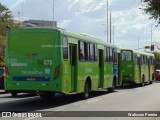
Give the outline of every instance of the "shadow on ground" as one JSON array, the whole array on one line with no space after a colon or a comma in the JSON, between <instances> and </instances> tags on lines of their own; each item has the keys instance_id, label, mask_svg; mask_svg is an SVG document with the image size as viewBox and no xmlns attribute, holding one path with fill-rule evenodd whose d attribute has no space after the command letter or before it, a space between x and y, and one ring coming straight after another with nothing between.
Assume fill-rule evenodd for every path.
<instances>
[{"instance_id":1,"label":"shadow on ground","mask_svg":"<svg viewBox=\"0 0 160 120\"><path fill-rule=\"evenodd\" d=\"M67 95L57 94L55 95L57 96L52 99L48 100L44 100L42 99L38 96L34 94L17 94L19 95L15 98L14 98L9 94L5 94L7 95L0 96L0 99L6 99L10 101L6 102L1 102L0 105L0 111L16 111L18 112L23 111L27 112L32 111L36 111L40 110L53 108L58 107L65 105L74 103L80 101L82 101L82 98L80 94L72 95ZM99 91L91 92L91 97L88 99L102 96L110 93L106 91Z\"/></svg>"}]
</instances>

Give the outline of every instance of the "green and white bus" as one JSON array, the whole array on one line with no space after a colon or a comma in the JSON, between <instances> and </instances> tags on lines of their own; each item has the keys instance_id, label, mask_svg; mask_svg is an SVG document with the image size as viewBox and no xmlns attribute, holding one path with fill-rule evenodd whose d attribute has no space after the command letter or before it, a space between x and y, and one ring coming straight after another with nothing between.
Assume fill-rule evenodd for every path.
<instances>
[{"instance_id":1,"label":"green and white bus","mask_svg":"<svg viewBox=\"0 0 160 120\"><path fill-rule=\"evenodd\" d=\"M6 43L5 61L6 67L5 87L6 91L11 92L12 96L16 96L20 92L36 92L43 98L48 98L52 97L56 93L60 93L69 94L82 93L85 99L89 96L90 91L94 91L102 88L102 89L106 88L110 91L113 91L115 86L121 84L120 74L118 71L119 66L118 61L120 61L120 50L118 47L103 43L101 40L94 37L83 34L73 33L61 29L39 28L21 28L19 29L15 29L8 31Z\"/></svg>"},{"instance_id":2,"label":"green and white bus","mask_svg":"<svg viewBox=\"0 0 160 120\"><path fill-rule=\"evenodd\" d=\"M145 83L152 83L152 82L154 79L154 54L145 52L142 52L134 50L122 49L121 52L121 66L122 78L122 82L125 83L141 84L143 87Z\"/></svg>"}]
</instances>

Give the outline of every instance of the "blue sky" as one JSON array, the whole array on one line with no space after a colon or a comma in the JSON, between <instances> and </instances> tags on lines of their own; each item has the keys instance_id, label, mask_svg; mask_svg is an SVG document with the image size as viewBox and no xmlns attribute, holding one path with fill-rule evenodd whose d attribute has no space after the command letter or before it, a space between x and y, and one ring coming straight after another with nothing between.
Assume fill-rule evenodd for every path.
<instances>
[{"instance_id":1,"label":"blue sky","mask_svg":"<svg viewBox=\"0 0 160 120\"><path fill-rule=\"evenodd\" d=\"M0 2L4 4L8 7L12 7L12 5L18 0L0 0Z\"/></svg>"},{"instance_id":2,"label":"blue sky","mask_svg":"<svg viewBox=\"0 0 160 120\"><path fill-rule=\"evenodd\" d=\"M151 25L155 26L154 20L148 20L149 16L143 13L139 8L142 7L141 0L109 0L109 7L112 11L112 26L114 26L114 43L119 46L124 48L128 48L137 49L138 47L138 36L139 38L139 48L144 48L144 46L151 44ZM106 41L106 4L106 0L55 0L55 19L58 23L58 27L61 27L73 32L77 32L84 33L100 38L104 41ZM27 20L29 19L52 20L53 16L52 9L52 0L0 0L0 2L9 7L13 14L15 19L19 20L18 12L21 12L20 20ZM160 43L160 29L158 26L157 28L153 27L153 42Z\"/></svg>"}]
</instances>

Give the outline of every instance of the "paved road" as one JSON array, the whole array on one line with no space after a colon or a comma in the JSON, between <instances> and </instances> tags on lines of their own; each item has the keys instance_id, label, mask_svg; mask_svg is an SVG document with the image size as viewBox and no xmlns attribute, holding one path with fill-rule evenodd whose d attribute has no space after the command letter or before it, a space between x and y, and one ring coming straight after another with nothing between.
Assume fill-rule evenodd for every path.
<instances>
[{"instance_id":1,"label":"paved road","mask_svg":"<svg viewBox=\"0 0 160 120\"><path fill-rule=\"evenodd\" d=\"M91 98L82 101L79 95L59 96L49 101L42 100L37 96L29 94L18 94L18 97L14 98L9 94L0 94L0 111L29 111L27 112L36 111L47 111L41 115L44 116L49 116L54 114L58 111L160 111L160 82L155 82L151 85L147 85L143 87L140 87L126 86L122 88L117 88L115 92L113 93L109 93L104 90L104 91L97 92L93 92ZM83 119L89 119L93 120L102 119L106 120L110 119L115 120L126 120L131 119L136 120L138 119L143 120L158 120L160 119L156 117L142 118L131 118L125 117L127 118L118 117L106 118L102 117L98 118L88 118L84 117ZM62 119L67 120L75 120L75 118L68 118L65 117L61 118L56 118L56 120ZM30 120L36 118L28 118L24 120ZM76 118L76 119L80 120L83 118ZM50 119L49 117L46 119ZM40 118L36 119L39 120Z\"/></svg>"}]
</instances>

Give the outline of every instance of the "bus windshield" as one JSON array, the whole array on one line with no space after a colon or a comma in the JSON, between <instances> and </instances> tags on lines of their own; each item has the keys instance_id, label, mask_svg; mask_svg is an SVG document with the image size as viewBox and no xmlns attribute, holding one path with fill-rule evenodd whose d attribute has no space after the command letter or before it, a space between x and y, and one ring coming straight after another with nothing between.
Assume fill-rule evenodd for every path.
<instances>
[{"instance_id":1,"label":"bus windshield","mask_svg":"<svg viewBox=\"0 0 160 120\"><path fill-rule=\"evenodd\" d=\"M131 61L132 59L132 52L130 51L122 51L122 61Z\"/></svg>"}]
</instances>

